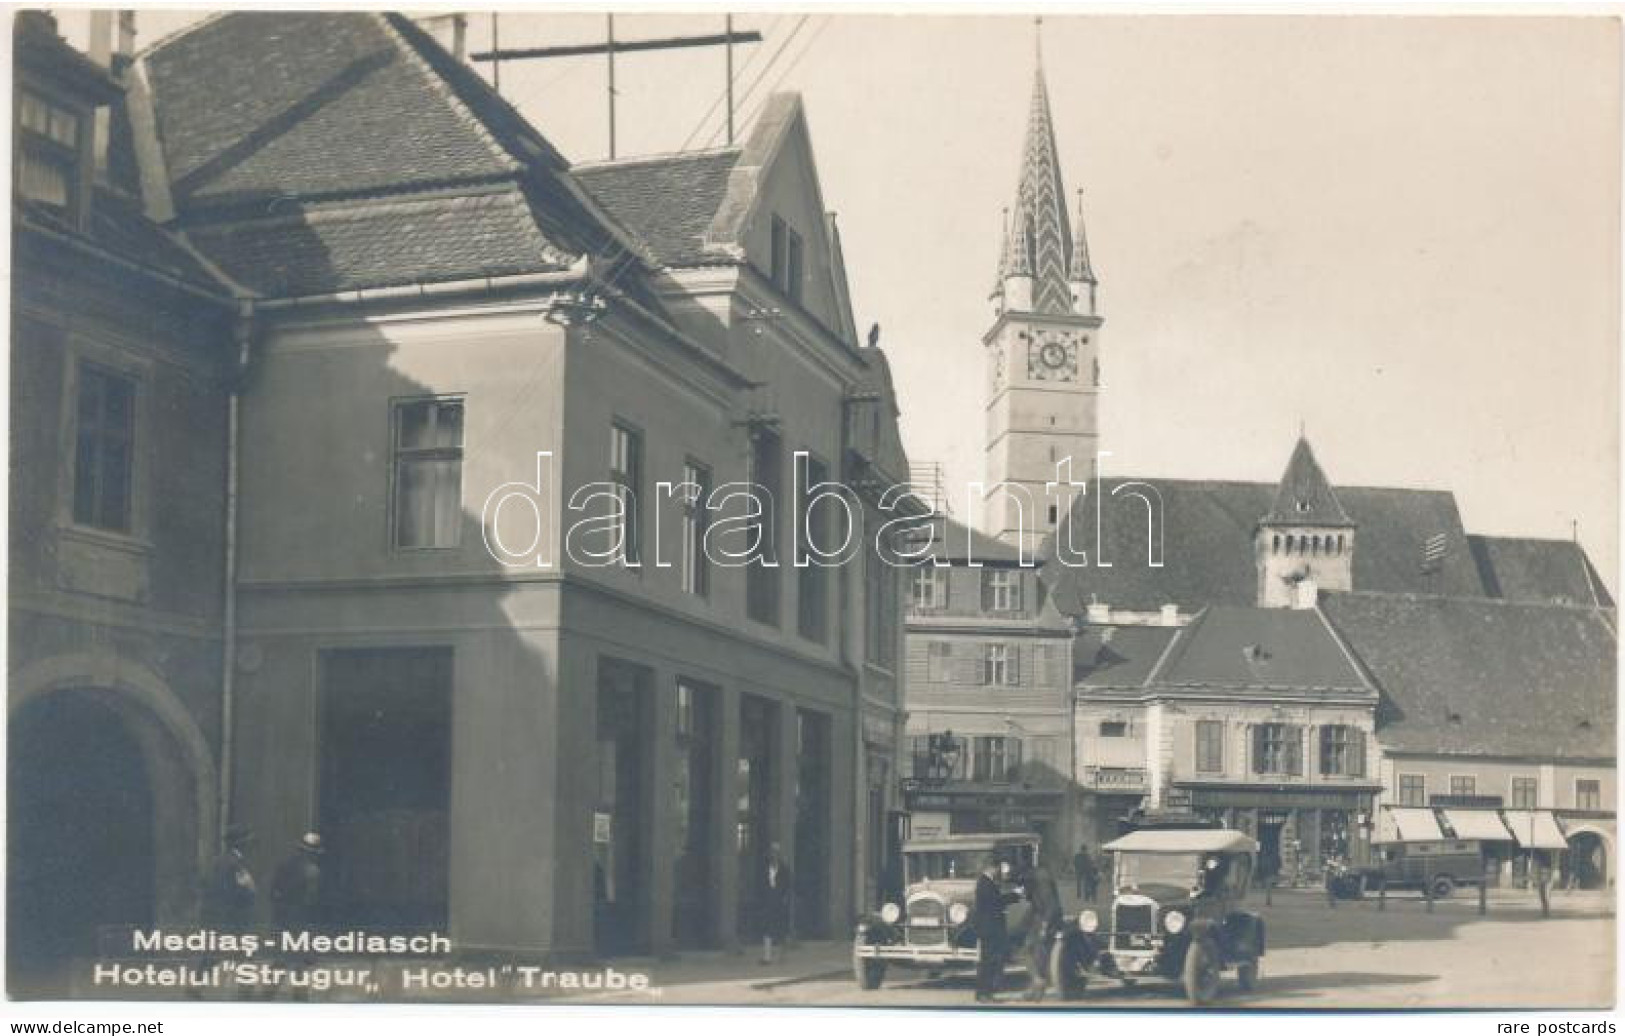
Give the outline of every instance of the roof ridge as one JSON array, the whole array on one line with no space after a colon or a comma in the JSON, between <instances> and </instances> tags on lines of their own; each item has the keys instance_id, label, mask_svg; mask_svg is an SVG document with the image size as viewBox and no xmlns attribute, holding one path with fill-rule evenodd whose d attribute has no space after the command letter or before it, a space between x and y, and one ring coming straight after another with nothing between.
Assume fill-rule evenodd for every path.
<instances>
[{"instance_id":1,"label":"roof ridge","mask_svg":"<svg viewBox=\"0 0 1625 1036\"><path fill-rule=\"evenodd\" d=\"M487 144L494 157L508 166L510 172L517 173L524 169L524 163L499 141L489 127L473 111L459 93L428 61L415 43L402 33L391 17L390 12L373 11L366 13L383 28L387 36L407 58L409 63L429 84L431 88L449 102L457 115Z\"/></svg>"},{"instance_id":2,"label":"roof ridge","mask_svg":"<svg viewBox=\"0 0 1625 1036\"><path fill-rule=\"evenodd\" d=\"M714 157L732 152L736 154L742 153L742 148L738 144L699 149L652 153L626 157L597 159L573 163L571 167L572 171L591 171L603 168L621 168L643 164L654 164L692 158Z\"/></svg>"},{"instance_id":3,"label":"roof ridge","mask_svg":"<svg viewBox=\"0 0 1625 1036\"><path fill-rule=\"evenodd\" d=\"M136 60L142 60L171 43L226 17L244 11L227 9L211 12L194 22L179 27L159 37L144 47L138 48L132 57Z\"/></svg>"}]
</instances>

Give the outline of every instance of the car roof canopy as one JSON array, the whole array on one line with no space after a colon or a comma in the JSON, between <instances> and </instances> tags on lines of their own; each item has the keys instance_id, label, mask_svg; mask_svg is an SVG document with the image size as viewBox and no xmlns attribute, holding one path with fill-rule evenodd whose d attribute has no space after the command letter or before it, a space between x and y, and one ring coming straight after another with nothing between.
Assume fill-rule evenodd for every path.
<instances>
[{"instance_id":1,"label":"car roof canopy","mask_svg":"<svg viewBox=\"0 0 1625 1036\"><path fill-rule=\"evenodd\" d=\"M1256 852L1257 844L1253 839L1237 831L1218 829L1199 830L1181 829L1145 829L1132 832L1105 845L1104 850L1115 852L1135 851L1156 852Z\"/></svg>"}]
</instances>

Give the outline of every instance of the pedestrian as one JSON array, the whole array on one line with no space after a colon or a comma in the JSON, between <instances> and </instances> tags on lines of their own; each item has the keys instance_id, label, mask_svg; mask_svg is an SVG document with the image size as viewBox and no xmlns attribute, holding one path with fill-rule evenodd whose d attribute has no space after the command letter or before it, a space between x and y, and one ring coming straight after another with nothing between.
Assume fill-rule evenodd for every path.
<instances>
[{"instance_id":1,"label":"pedestrian","mask_svg":"<svg viewBox=\"0 0 1625 1036\"><path fill-rule=\"evenodd\" d=\"M223 836L224 848L213 864L203 895L203 916L206 925L218 931L241 931L252 927L258 896L257 885L244 854L255 840L253 832L244 825L230 825Z\"/></svg>"},{"instance_id":2,"label":"pedestrian","mask_svg":"<svg viewBox=\"0 0 1625 1036\"><path fill-rule=\"evenodd\" d=\"M1099 865L1095 855L1088 845L1084 845L1080 848L1079 855L1082 859L1082 870L1079 893L1086 901L1093 902L1097 896L1100 871Z\"/></svg>"},{"instance_id":3,"label":"pedestrian","mask_svg":"<svg viewBox=\"0 0 1625 1036\"><path fill-rule=\"evenodd\" d=\"M316 930L321 925L322 889L321 856L325 853L320 834L308 831L275 871L271 892L273 917L282 930L293 933Z\"/></svg>"},{"instance_id":4,"label":"pedestrian","mask_svg":"<svg viewBox=\"0 0 1625 1036\"><path fill-rule=\"evenodd\" d=\"M213 862L204 883L202 898L202 920L205 927L215 932L237 933L251 928L254 923L258 893L257 886L245 854L254 841L254 834L244 825L229 825L223 835L223 849ZM220 962L212 955L204 955L196 961L198 970L205 973L212 971ZM202 988L189 985L185 994L188 999L203 1000Z\"/></svg>"},{"instance_id":5,"label":"pedestrian","mask_svg":"<svg viewBox=\"0 0 1625 1036\"><path fill-rule=\"evenodd\" d=\"M791 868L784 862L779 844L772 843L760 872L756 902L758 927L762 940L761 964L766 965L775 962L777 951L790 932L793 896L793 880Z\"/></svg>"},{"instance_id":6,"label":"pedestrian","mask_svg":"<svg viewBox=\"0 0 1625 1036\"><path fill-rule=\"evenodd\" d=\"M972 926L978 941L975 1000L980 1003L992 1002L1001 983L1004 964L1008 955L1009 941L1006 911L1007 905L1020 898L1019 892L1007 892L1001 887L1002 867L996 855L989 853L975 885Z\"/></svg>"},{"instance_id":7,"label":"pedestrian","mask_svg":"<svg viewBox=\"0 0 1625 1036\"><path fill-rule=\"evenodd\" d=\"M282 931L292 934L315 932L322 927L322 871L320 859L324 852L320 834L307 831L274 872L271 888L271 902L273 918ZM314 957L306 951L285 955L280 962L289 971L302 972L314 963ZM308 985L295 984L293 998L300 1001L308 999ZM265 992L268 998L274 998L278 987L272 983Z\"/></svg>"},{"instance_id":8,"label":"pedestrian","mask_svg":"<svg viewBox=\"0 0 1625 1036\"><path fill-rule=\"evenodd\" d=\"M1077 896L1081 898L1086 898L1086 869L1090 862L1088 844L1082 843L1072 858L1074 876Z\"/></svg>"},{"instance_id":9,"label":"pedestrian","mask_svg":"<svg viewBox=\"0 0 1625 1036\"><path fill-rule=\"evenodd\" d=\"M1042 1000L1053 977L1049 973L1049 954L1051 941L1063 924L1063 912L1057 884L1047 869L1035 864L1028 868L1023 878L1022 892L1030 906L1026 949L1030 981L1026 999L1037 1002Z\"/></svg>"}]
</instances>

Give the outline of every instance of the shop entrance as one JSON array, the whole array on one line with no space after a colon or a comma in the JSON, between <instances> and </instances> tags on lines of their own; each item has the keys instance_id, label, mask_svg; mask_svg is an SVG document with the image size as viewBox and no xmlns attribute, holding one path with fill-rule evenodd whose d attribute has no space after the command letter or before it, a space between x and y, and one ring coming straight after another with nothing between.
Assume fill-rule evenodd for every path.
<instances>
[{"instance_id":1,"label":"shop entrance","mask_svg":"<svg viewBox=\"0 0 1625 1036\"><path fill-rule=\"evenodd\" d=\"M755 900L768 849L774 840L772 803L774 747L778 734L779 712L776 704L763 698L741 694L739 748L734 770L735 824L735 843L738 856L738 935L752 939L755 934Z\"/></svg>"},{"instance_id":2,"label":"shop entrance","mask_svg":"<svg viewBox=\"0 0 1625 1036\"><path fill-rule=\"evenodd\" d=\"M610 661L600 662L596 717L598 773L597 797L593 827L595 944L600 957L646 952L649 944L647 859L649 826L647 819L645 781L652 725L649 720L651 672L641 667Z\"/></svg>"},{"instance_id":3,"label":"shop entrance","mask_svg":"<svg viewBox=\"0 0 1625 1036\"><path fill-rule=\"evenodd\" d=\"M321 708L319 826L330 848L324 862L324 888L335 922L443 929L448 915L450 838L449 829L453 656L450 648L391 648L329 651L324 654Z\"/></svg>"}]
</instances>

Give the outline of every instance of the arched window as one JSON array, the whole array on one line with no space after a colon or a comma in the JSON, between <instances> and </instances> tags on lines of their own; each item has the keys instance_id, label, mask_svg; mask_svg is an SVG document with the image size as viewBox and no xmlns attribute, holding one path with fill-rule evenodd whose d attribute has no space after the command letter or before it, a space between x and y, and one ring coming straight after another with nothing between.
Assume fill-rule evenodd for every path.
<instances>
[{"instance_id":1,"label":"arched window","mask_svg":"<svg viewBox=\"0 0 1625 1036\"><path fill-rule=\"evenodd\" d=\"M1339 554L1343 553L1345 540L1343 534L1339 534L1337 537L1337 553Z\"/></svg>"},{"instance_id":2,"label":"arched window","mask_svg":"<svg viewBox=\"0 0 1625 1036\"><path fill-rule=\"evenodd\" d=\"M1321 551L1321 538L1318 534L1312 537L1312 542L1311 553L1318 555Z\"/></svg>"},{"instance_id":3,"label":"arched window","mask_svg":"<svg viewBox=\"0 0 1625 1036\"><path fill-rule=\"evenodd\" d=\"M1295 551L1295 538L1292 534L1288 534L1286 538L1286 551L1289 555Z\"/></svg>"},{"instance_id":4,"label":"arched window","mask_svg":"<svg viewBox=\"0 0 1625 1036\"><path fill-rule=\"evenodd\" d=\"M1282 539L1281 535L1277 533L1273 537L1272 553L1278 554L1281 552L1282 544Z\"/></svg>"}]
</instances>

